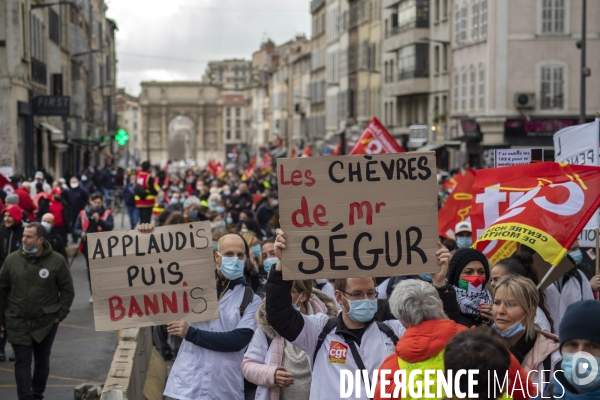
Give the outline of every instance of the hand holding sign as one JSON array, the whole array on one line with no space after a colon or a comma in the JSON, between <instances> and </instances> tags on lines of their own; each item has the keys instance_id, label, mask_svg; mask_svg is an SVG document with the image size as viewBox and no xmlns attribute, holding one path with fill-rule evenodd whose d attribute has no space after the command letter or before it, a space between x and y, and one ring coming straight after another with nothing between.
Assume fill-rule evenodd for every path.
<instances>
[{"instance_id":1,"label":"hand holding sign","mask_svg":"<svg viewBox=\"0 0 600 400\"><path fill-rule=\"evenodd\" d=\"M179 321L171 322L167 324L167 331L170 335L177 336L181 337L181 338L185 339L188 331L189 329L189 324L185 321L181 320Z\"/></svg>"},{"instance_id":2,"label":"hand holding sign","mask_svg":"<svg viewBox=\"0 0 600 400\"><path fill-rule=\"evenodd\" d=\"M282 255L283 251L285 248L286 239L287 237L285 233L281 229L277 229L276 232L277 235L276 240L274 245L275 249L275 253L278 260L276 267L276 270L281 270L282 268Z\"/></svg>"}]
</instances>

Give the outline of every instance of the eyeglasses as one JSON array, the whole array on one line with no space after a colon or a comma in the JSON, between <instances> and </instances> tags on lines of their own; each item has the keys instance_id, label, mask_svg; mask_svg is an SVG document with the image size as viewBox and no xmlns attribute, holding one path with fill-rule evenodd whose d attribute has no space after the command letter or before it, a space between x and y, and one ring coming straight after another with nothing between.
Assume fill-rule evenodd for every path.
<instances>
[{"instance_id":1,"label":"eyeglasses","mask_svg":"<svg viewBox=\"0 0 600 400\"><path fill-rule=\"evenodd\" d=\"M356 292L350 293L343 291L342 292L352 299L361 299L366 298L372 300L377 299L378 295L379 294L375 291L371 291L366 293L362 292Z\"/></svg>"}]
</instances>

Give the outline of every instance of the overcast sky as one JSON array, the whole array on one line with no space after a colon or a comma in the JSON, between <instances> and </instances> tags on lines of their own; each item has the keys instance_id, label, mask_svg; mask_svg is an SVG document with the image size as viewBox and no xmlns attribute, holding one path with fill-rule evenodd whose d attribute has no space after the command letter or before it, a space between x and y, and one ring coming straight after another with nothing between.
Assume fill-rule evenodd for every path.
<instances>
[{"instance_id":1,"label":"overcast sky","mask_svg":"<svg viewBox=\"0 0 600 400\"><path fill-rule=\"evenodd\" d=\"M107 16L115 20L119 29L116 34L118 63L117 70L119 87L125 87L130 94L139 95L141 81L152 80L200 80L208 61L219 60L227 58L245 58L249 60L253 52L259 49L260 43L270 37L277 45L291 39L298 33L304 33L309 37L310 25L309 0L106 0L108 7Z\"/></svg>"}]
</instances>

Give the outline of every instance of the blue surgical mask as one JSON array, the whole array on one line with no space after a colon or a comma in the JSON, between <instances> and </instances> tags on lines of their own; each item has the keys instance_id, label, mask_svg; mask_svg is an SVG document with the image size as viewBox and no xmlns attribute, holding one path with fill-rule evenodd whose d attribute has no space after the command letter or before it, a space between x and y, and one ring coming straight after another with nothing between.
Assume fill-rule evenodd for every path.
<instances>
[{"instance_id":1,"label":"blue surgical mask","mask_svg":"<svg viewBox=\"0 0 600 400\"><path fill-rule=\"evenodd\" d=\"M217 202L215 201L211 201L210 204L210 208L214 208L213 209L217 207Z\"/></svg>"},{"instance_id":2,"label":"blue surgical mask","mask_svg":"<svg viewBox=\"0 0 600 400\"><path fill-rule=\"evenodd\" d=\"M213 247L213 251L217 251L218 249L218 242L213 242L212 247Z\"/></svg>"},{"instance_id":3,"label":"blue surgical mask","mask_svg":"<svg viewBox=\"0 0 600 400\"><path fill-rule=\"evenodd\" d=\"M576 266L581 264L583 257L582 253L580 249L575 250L575 251L568 253L575 263Z\"/></svg>"},{"instance_id":4,"label":"blue surgical mask","mask_svg":"<svg viewBox=\"0 0 600 400\"><path fill-rule=\"evenodd\" d=\"M299 296L296 302L297 303L293 305L293 307L296 311L300 311L300 308L302 308L298 305L297 304L299 300L300 302L301 296Z\"/></svg>"},{"instance_id":5,"label":"blue surgical mask","mask_svg":"<svg viewBox=\"0 0 600 400\"><path fill-rule=\"evenodd\" d=\"M38 249L38 246L37 246L33 248L29 250L28 250L23 247L23 251L27 254L31 254L30 255L37 253Z\"/></svg>"},{"instance_id":6,"label":"blue surgical mask","mask_svg":"<svg viewBox=\"0 0 600 400\"><path fill-rule=\"evenodd\" d=\"M186 199L185 198L181 198L180 201L181 205L182 204L184 203Z\"/></svg>"},{"instance_id":7,"label":"blue surgical mask","mask_svg":"<svg viewBox=\"0 0 600 400\"><path fill-rule=\"evenodd\" d=\"M198 216L198 211L189 211L188 215L191 219L196 220Z\"/></svg>"},{"instance_id":8,"label":"blue surgical mask","mask_svg":"<svg viewBox=\"0 0 600 400\"><path fill-rule=\"evenodd\" d=\"M472 244L472 238L470 237L457 237L456 240L457 247L460 249L470 248Z\"/></svg>"},{"instance_id":9,"label":"blue surgical mask","mask_svg":"<svg viewBox=\"0 0 600 400\"><path fill-rule=\"evenodd\" d=\"M260 255L261 247L260 245L256 245L252 247L251 248L252 252L255 257L258 257Z\"/></svg>"},{"instance_id":10,"label":"blue surgical mask","mask_svg":"<svg viewBox=\"0 0 600 400\"><path fill-rule=\"evenodd\" d=\"M346 313L353 321L361 323L365 323L371 321L374 317L377 310L377 299L367 299L355 300L351 301L347 299L350 306L350 310Z\"/></svg>"},{"instance_id":11,"label":"blue surgical mask","mask_svg":"<svg viewBox=\"0 0 600 400\"><path fill-rule=\"evenodd\" d=\"M222 273L227 279L231 280L235 280L242 277L244 272L244 266L246 260L240 260L236 257L225 257L219 254L222 259L220 269Z\"/></svg>"},{"instance_id":12,"label":"blue surgical mask","mask_svg":"<svg viewBox=\"0 0 600 400\"><path fill-rule=\"evenodd\" d=\"M573 366L573 362L575 354L571 353L562 353L562 367L564 374L566 380L581 393L589 393L597 390L600 386L600 373L597 373L594 379L585 385L580 382L588 377L589 377L592 372L592 366L590 361L582 357L575 358L576 364ZM580 370L583 366L583 362L587 364L587 370L583 373L579 374ZM594 357L598 366L600 364L600 357ZM573 376L577 371L577 376Z\"/></svg>"},{"instance_id":13,"label":"blue surgical mask","mask_svg":"<svg viewBox=\"0 0 600 400\"><path fill-rule=\"evenodd\" d=\"M216 209L217 213L222 213L220 214L224 213L225 210L223 206L217 206Z\"/></svg>"},{"instance_id":14,"label":"blue surgical mask","mask_svg":"<svg viewBox=\"0 0 600 400\"><path fill-rule=\"evenodd\" d=\"M270 273L270 272L275 264L277 263L278 259L276 258L271 258L264 260L263 264L265 272Z\"/></svg>"},{"instance_id":15,"label":"blue surgical mask","mask_svg":"<svg viewBox=\"0 0 600 400\"><path fill-rule=\"evenodd\" d=\"M172 200L171 198L170 204L174 205L178 204L178 199L173 198Z\"/></svg>"},{"instance_id":16,"label":"blue surgical mask","mask_svg":"<svg viewBox=\"0 0 600 400\"><path fill-rule=\"evenodd\" d=\"M419 274L419 277L423 280L427 282L432 282L432 279L431 274Z\"/></svg>"},{"instance_id":17,"label":"blue surgical mask","mask_svg":"<svg viewBox=\"0 0 600 400\"><path fill-rule=\"evenodd\" d=\"M232 217L226 217L226 223L228 224L232 224L233 222L233 221Z\"/></svg>"},{"instance_id":18,"label":"blue surgical mask","mask_svg":"<svg viewBox=\"0 0 600 400\"><path fill-rule=\"evenodd\" d=\"M512 325L503 331L502 331L498 328L496 324L493 325L493 328L504 338L511 338L525 331L524 327L520 321L517 321Z\"/></svg>"}]
</instances>

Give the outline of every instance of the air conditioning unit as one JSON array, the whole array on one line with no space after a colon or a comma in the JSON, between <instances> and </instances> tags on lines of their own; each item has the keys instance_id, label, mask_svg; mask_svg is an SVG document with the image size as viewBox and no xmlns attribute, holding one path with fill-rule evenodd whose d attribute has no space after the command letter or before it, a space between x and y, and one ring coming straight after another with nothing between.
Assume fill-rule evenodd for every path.
<instances>
[{"instance_id":1,"label":"air conditioning unit","mask_svg":"<svg viewBox=\"0 0 600 400\"><path fill-rule=\"evenodd\" d=\"M533 93L516 93L514 99L514 103L516 108L521 109L528 109L535 108L535 94Z\"/></svg>"}]
</instances>

